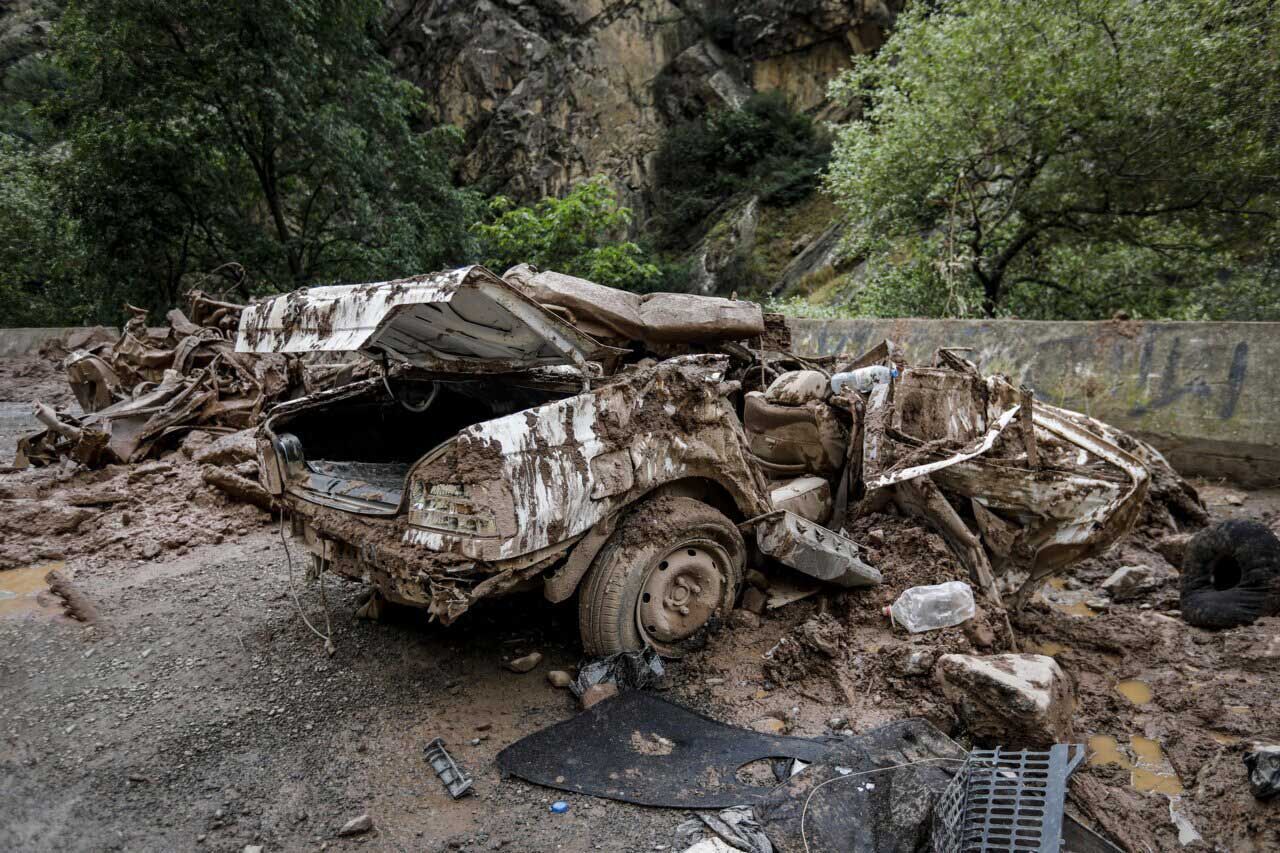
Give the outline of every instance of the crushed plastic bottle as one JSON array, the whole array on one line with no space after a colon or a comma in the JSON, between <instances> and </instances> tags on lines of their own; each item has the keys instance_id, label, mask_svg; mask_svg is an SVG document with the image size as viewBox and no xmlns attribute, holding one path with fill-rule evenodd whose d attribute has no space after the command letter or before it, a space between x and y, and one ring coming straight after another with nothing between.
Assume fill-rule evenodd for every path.
<instances>
[{"instance_id":1,"label":"crushed plastic bottle","mask_svg":"<svg viewBox=\"0 0 1280 853\"><path fill-rule=\"evenodd\" d=\"M916 633L958 625L974 617L976 613L976 605L970 585L962 581L952 581L941 584L912 587L904 591L890 607L884 609L894 623Z\"/></svg>"},{"instance_id":2,"label":"crushed plastic bottle","mask_svg":"<svg viewBox=\"0 0 1280 853\"><path fill-rule=\"evenodd\" d=\"M882 365L873 365L852 371L837 373L831 376L830 383L832 393L839 394L843 388L850 386L859 393L867 393L877 384L887 383L898 376L898 369Z\"/></svg>"}]
</instances>

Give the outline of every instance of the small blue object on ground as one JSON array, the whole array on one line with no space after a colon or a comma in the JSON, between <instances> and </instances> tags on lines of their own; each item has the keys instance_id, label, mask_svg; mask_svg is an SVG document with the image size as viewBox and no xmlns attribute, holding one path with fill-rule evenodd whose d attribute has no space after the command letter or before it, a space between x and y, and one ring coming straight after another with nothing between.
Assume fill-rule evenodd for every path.
<instances>
[{"instance_id":1,"label":"small blue object on ground","mask_svg":"<svg viewBox=\"0 0 1280 853\"><path fill-rule=\"evenodd\" d=\"M550 811L557 814L562 814L568 811L569 807L568 802L560 800L553 803L550 807Z\"/></svg>"}]
</instances>

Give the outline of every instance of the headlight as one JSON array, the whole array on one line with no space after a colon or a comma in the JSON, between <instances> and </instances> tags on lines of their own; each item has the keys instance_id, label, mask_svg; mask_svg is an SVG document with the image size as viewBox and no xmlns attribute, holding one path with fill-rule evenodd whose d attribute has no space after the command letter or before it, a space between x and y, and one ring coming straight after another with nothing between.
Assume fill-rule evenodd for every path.
<instances>
[{"instance_id":1,"label":"headlight","mask_svg":"<svg viewBox=\"0 0 1280 853\"><path fill-rule=\"evenodd\" d=\"M427 489L426 484L419 480L412 480L411 488L409 522L413 525L461 535L480 537L495 537L499 535L497 518L492 508L484 501L468 495L468 486L452 484L436 484Z\"/></svg>"}]
</instances>

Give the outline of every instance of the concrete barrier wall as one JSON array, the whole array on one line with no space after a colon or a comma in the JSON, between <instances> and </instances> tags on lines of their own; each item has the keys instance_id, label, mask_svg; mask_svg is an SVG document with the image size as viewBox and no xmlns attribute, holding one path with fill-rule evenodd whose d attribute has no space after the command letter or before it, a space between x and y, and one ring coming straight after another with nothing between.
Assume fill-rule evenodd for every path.
<instances>
[{"instance_id":1,"label":"concrete barrier wall","mask_svg":"<svg viewBox=\"0 0 1280 853\"><path fill-rule=\"evenodd\" d=\"M903 346L910 361L927 364L938 346L969 347L983 371L1003 373L1034 388L1041 399L1089 413L1150 440L1185 474L1228 478L1242 486L1280 486L1280 323L1072 322L925 320L794 320L790 321L797 351L818 354L861 353L888 337ZM84 328L0 329L0 358L34 353L45 340L88 332Z\"/></svg>"},{"instance_id":2,"label":"concrete barrier wall","mask_svg":"<svg viewBox=\"0 0 1280 853\"><path fill-rule=\"evenodd\" d=\"M42 344L54 338L65 342L69 335L86 330L80 328L70 327L68 328L10 328L0 329L0 356L5 358L25 355L37 352Z\"/></svg>"},{"instance_id":3,"label":"concrete barrier wall","mask_svg":"<svg viewBox=\"0 0 1280 853\"><path fill-rule=\"evenodd\" d=\"M1088 413L1152 442L1185 474L1226 478L1250 487L1280 486L1280 323L1223 323L1119 321L1075 322L924 320L796 320L791 321L795 351L815 354L862 353L888 337L903 346L910 362L928 364L939 346L968 347L983 372L999 372L1034 388L1039 399Z\"/></svg>"}]
</instances>

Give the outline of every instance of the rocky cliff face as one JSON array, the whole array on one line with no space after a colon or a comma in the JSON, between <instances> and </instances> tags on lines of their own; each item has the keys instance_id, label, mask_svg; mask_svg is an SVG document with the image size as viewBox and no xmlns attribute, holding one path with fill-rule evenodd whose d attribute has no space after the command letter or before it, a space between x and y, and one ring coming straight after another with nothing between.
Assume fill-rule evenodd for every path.
<instances>
[{"instance_id":1,"label":"rocky cliff face","mask_svg":"<svg viewBox=\"0 0 1280 853\"><path fill-rule=\"evenodd\" d=\"M666 126L711 108L739 104L754 91L782 89L797 107L824 117L835 117L825 97L826 83L857 53L877 49L903 0L802 0L788 3L775 0L488 0L392 0L387 27L388 51L401 73L424 89L436 121L455 124L467 131L468 149L462 168L465 181L524 199L562 193L576 180L596 174L609 175L642 222L652 174L651 161Z\"/></svg>"}]
</instances>

